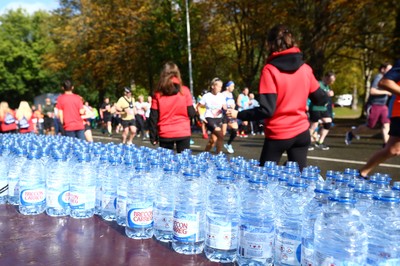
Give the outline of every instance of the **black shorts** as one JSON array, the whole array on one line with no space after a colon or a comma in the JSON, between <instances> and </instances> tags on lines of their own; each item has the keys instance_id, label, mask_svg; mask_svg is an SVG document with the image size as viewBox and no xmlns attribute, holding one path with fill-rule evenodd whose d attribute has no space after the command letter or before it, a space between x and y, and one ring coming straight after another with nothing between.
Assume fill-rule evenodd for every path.
<instances>
[{"instance_id":1,"label":"black shorts","mask_svg":"<svg viewBox=\"0 0 400 266\"><path fill-rule=\"evenodd\" d=\"M44 129L46 130L50 130L51 128L55 128L55 125L54 118L44 117Z\"/></svg>"},{"instance_id":2,"label":"black shorts","mask_svg":"<svg viewBox=\"0 0 400 266\"><path fill-rule=\"evenodd\" d=\"M104 115L103 113L103 122L111 122L112 120L112 115Z\"/></svg>"},{"instance_id":3,"label":"black shorts","mask_svg":"<svg viewBox=\"0 0 400 266\"><path fill-rule=\"evenodd\" d=\"M223 118L206 118L207 123L206 126L209 131L214 132L215 129L219 127L220 128L222 129L222 123Z\"/></svg>"},{"instance_id":4,"label":"black shorts","mask_svg":"<svg viewBox=\"0 0 400 266\"><path fill-rule=\"evenodd\" d=\"M87 130L91 130L92 129L90 125L91 124L85 123L84 131L86 132Z\"/></svg>"},{"instance_id":5,"label":"black shorts","mask_svg":"<svg viewBox=\"0 0 400 266\"><path fill-rule=\"evenodd\" d=\"M122 120L121 123L124 129L125 128L132 126L136 126L136 122L135 119L130 119L132 120Z\"/></svg>"},{"instance_id":6,"label":"black shorts","mask_svg":"<svg viewBox=\"0 0 400 266\"><path fill-rule=\"evenodd\" d=\"M310 119L310 121L316 123L314 122L318 122L320 119L325 118L331 118L331 116L329 112L330 111L309 111Z\"/></svg>"},{"instance_id":7,"label":"black shorts","mask_svg":"<svg viewBox=\"0 0 400 266\"><path fill-rule=\"evenodd\" d=\"M400 117L393 117L391 118L390 119L390 128L389 135L395 137L400 137Z\"/></svg>"}]
</instances>

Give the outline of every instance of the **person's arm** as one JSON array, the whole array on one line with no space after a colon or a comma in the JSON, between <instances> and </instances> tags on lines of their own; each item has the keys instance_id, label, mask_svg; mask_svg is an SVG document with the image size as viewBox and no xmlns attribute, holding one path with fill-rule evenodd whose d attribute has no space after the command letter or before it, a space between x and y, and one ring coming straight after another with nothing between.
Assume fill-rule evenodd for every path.
<instances>
[{"instance_id":1,"label":"person's arm","mask_svg":"<svg viewBox=\"0 0 400 266\"><path fill-rule=\"evenodd\" d=\"M232 118L236 118L246 121L256 121L271 117L275 113L276 107L277 94L273 93L269 93L267 94L260 94L260 106L252 109L248 109L237 113L236 117L234 117L232 114ZM231 111L231 109L229 109L230 113L234 112L235 110Z\"/></svg>"},{"instance_id":2,"label":"person's arm","mask_svg":"<svg viewBox=\"0 0 400 266\"><path fill-rule=\"evenodd\" d=\"M63 115L63 111L59 109L58 112L58 116L61 124L63 125L64 124Z\"/></svg>"},{"instance_id":3,"label":"person's arm","mask_svg":"<svg viewBox=\"0 0 400 266\"><path fill-rule=\"evenodd\" d=\"M329 101L329 97L328 95L323 89L319 88L317 90L313 92L309 95L309 99L310 99L313 105L318 106L323 106L327 105Z\"/></svg>"},{"instance_id":4,"label":"person's arm","mask_svg":"<svg viewBox=\"0 0 400 266\"><path fill-rule=\"evenodd\" d=\"M385 90L397 95L400 95L400 86L394 81L390 79L386 78L382 78L380 82L379 81L379 86Z\"/></svg>"}]
</instances>

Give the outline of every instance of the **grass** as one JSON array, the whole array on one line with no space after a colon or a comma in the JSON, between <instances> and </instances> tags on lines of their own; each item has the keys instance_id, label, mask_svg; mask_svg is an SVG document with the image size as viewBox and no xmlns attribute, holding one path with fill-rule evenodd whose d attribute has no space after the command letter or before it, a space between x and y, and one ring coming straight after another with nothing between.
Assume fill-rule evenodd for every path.
<instances>
[{"instance_id":1,"label":"grass","mask_svg":"<svg viewBox=\"0 0 400 266\"><path fill-rule=\"evenodd\" d=\"M335 107L333 110L335 114L334 117L339 119L344 118L359 118L361 114L362 110L362 106L358 106L357 110L354 110L350 107Z\"/></svg>"}]
</instances>

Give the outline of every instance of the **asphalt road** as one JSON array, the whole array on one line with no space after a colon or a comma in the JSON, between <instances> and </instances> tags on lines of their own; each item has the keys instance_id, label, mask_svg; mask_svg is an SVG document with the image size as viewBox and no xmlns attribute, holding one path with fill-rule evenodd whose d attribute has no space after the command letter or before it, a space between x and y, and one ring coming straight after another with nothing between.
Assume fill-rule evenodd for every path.
<instances>
[{"instance_id":1,"label":"asphalt road","mask_svg":"<svg viewBox=\"0 0 400 266\"><path fill-rule=\"evenodd\" d=\"M382 140L380 136L379 129L373 130L369 130L362 134L360 140L353 140L352 144L347 146L344 142L345 133L353 126L360 124L362 120L346 119L335 119L335 125L331 130L325 142L331 149L325 151L317 149L308 152L308 165L314 165L319 166L323 175L329 170L342 171L346 168L354 168L358 169L362 167L371 155L382 147ZM242 156L248 159L259 159L263 143L264 136L260 135L256 135L245 138L236 138L232 145L235 151L231 156ZM385 173L390 175L394 181L400 181L400 156L388 160L375 169L375 172ZM200 131L194 131L192 137L195 143L191 147L194 155L205 150L207 140L203 139ZM115 143L121 142L121 134L114 134L111 138L101 133L99 129L95 129L93 133L95 141L107 142L111 141ZM143 140L140 138L135 138L133 143L139 146L144 146L153 147L148 140ZM285 154L282 158L281 163L287 160Z\"/></svg>"}]
</instances>

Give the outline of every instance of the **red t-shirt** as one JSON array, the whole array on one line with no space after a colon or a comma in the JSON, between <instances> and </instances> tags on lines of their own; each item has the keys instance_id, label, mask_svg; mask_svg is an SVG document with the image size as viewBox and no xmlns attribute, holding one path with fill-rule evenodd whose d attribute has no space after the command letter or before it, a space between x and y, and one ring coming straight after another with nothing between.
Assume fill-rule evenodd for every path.
<instances>
[{"instance_id":1,"label":"red t-shirt","mask_svg":"<svg viewBox=\"0 0 400 266\"><path fill-rule=\"evenodd\" d=\"M151 108L159 111L159 119L157 124L158 128L159 137L164 138L171 138L190 137L191 135L190 120L188 114L188 106L193 106L192 97L190 91L186 86L182 86L181 91L174 95L168 96L162 96L158 93L155 94L152 100Z\"/></svg>"},{"instance_id":2,"label":"red t-shirt","mask_svg":"<svg viewBox=\"0 0 400 266\"><path fill-rule=\"evenodd\" d=\"M275 139L290 139L305 131L309 128L308 118L306 112L306 103L310 93L315 92L320 86L314 75L310 65L304 64L294 72L282 72L277 68L270 64L266 64L263 69L261 75L259 89L260 94L277 94L276 109L272 117L265 119L265 134L268 138ZM294 52L289 49L280 53L280 55Z\"/></svg>"},{"instance_id":3,"label":"red t-shirt","mask_svg":"<svg viewBox=\"0 0 400 266\"><path fill-rule=\"evenodd\" d=\"M14 118L15 122L14 123L6 124L4 120L6 115L5 113L3 118L0 118L0 131L4 133L14 130L18 129L17 128L16 120L18 120L15 117L15 111L14 111L10 109L10 113Z\"/></svg>"},{"instance_id":4,"label":"red t-shirt","mask_svg":"<svg viewBox=\"0 0 400 266\"><path fill-rule=\"evenodd\" d=\"M84 126L83 121L80 114L80 110L84 107L81 99L79 95L73 94L63 94L58 97L56 107L63 112L63 123L64 121L63 128L67 131L72 131L83 130Z\"/></svg>"}]
</instances>

